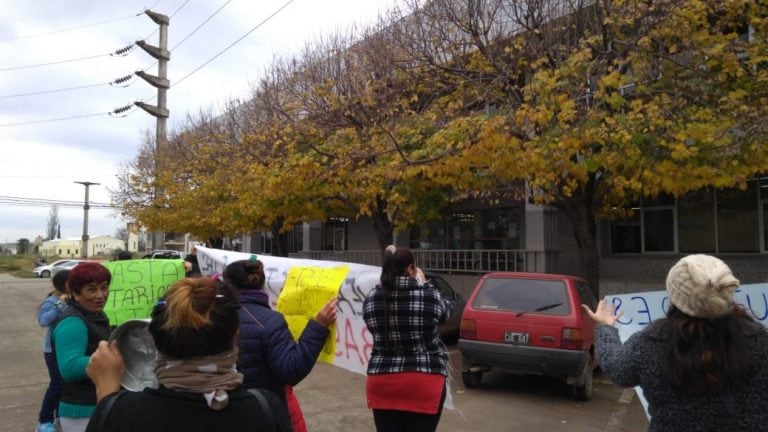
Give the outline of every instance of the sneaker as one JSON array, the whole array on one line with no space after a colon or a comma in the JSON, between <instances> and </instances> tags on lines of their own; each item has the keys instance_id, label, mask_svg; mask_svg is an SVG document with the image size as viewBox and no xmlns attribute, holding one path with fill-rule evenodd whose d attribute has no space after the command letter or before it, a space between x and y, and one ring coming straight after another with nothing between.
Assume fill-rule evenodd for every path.
<instances>
[{"instance_id":1,"label":"sneaker","mask_svg":"<svg viewBox=\"0 0 768 432\"><path fill-rule=\"evenodd\" d=\"M57 432L56 428L52 422L48 422L50 423L39 423L36 429L36 432Z\"/></svg>"}]
</instances>

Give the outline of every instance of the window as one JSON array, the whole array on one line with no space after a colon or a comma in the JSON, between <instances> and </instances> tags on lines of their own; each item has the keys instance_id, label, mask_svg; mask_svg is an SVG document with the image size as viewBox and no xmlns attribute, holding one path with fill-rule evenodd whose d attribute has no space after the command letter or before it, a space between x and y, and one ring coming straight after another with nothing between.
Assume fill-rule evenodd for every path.
<instances>
[{"instance_id":1,"label":"window","mask_svg":"<svg viewBox=\"0 0 768 432\"><path fill-rule=\"evenodd\" d=\"M487 249L491 250L514 249L519 249L521 245L522 222L524 209L520 207L504 207L469 211L459 211L442 220L425 225L411 228L409 235L410 244L415 248L430 249Z\"/></svg>"},{"instance_id":2,"label":"window","mask_svg":"<svg viewBox=\"0 0 768 432\"><path fill-rule=\"evenodd\" d=\"M342 251L347 250L347 242L348 222L348 218L329 218L323 225L322 236L323 246L323 250L332 251Z\"/></svg>"},{"instance_id":3,"label":"window","mask_svg":"<svg viewBox=\"0 0 768 432\"><path fill-rule=\"evenodd\" d=\"M581 303L586 304L591 310L595 310L597 306L598 302L589 283L581 282L576 282L577 291L578 291Z\"/></svg>"},{"instance_id":4,"label":"window","mask_svg":"<svg viewBox=\"0 0 768 432\"><path fill-rule=\"evenodd\" d=\"M487 278L483 283L474 299L473 307L481 309L493 309L523 312L533 312L550 315L567 315L570 311L570 304L565 282L557 280L543 280L508 278Z\"/></svg>"},{"instance_id":5,"label":"window","mask_svg":"<svg viewBox=\"0 0 768 432\"><path fill-rule=\"evenodd\" d=\"M670 252L691 253L751 253L768 250L768 177L748 181L745 189L735 188L713 190L709 188L691 192L677 199L667 196L644 200L633 216L612 222L610 229L610 253Z\"/></svg>"},{"instance_id":6,"label":"window","mask_svg":"<svg viewBox=\"0 0 768 432\"><path fill-rule=\"evenodd\" d=\"M661 195L657 197L643 199L643 225L642 229L643 233L643 243L645 252L675 252L675 233L674 212L675 198L669 195Z\"/></svg>"},{"instance_id":7,"label":"window","mask_svg":"<svg viewBox=\"0 0 768 432\"><path fill-rule=\"evenodd\" d=\"M681 253L711 253L716 251L715 195L713 190L707 188L690 193L678 200L678 223L679 249Z\"/></svg>"},{"instance_id":8,"label":"window","mask_svg":"<svg viewBox=\"0 0 768 432\"><path fill-rule=\"evenodd\" d=\"M719 252L759 252L758 219L758 194L757 181L749 181L746 190L732 188L717 191L717 228Z\"/></svg>"},{"instance_id":9,"label":"window","mask_svg":"<svg viewBox=\"0 0 768 432\"><path fill-rule=\"evenodd\" d=\"M611 225L611 252L616 253L637 253L641 252L641 240L640 211L635 211L634 215L630 217L617 220Z\"/></svg>"},{"instance_id":10,"label":"window","mask_svg":"<svg viewBox=\"0 0 768 432\"><path fill-rule=\"evenodd\" d=\"M675 200L673 196L664 194L657 197L645 198L638 204L633 204L634 215L626 218L614 221L611 227L611 253L668 252L675 252Z\"/></svg>"}]
</instances>

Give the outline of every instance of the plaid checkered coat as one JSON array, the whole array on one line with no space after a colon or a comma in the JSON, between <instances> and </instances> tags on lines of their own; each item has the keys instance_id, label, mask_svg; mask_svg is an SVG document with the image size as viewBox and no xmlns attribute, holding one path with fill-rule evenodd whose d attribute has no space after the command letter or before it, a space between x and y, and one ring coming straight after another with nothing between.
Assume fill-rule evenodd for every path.
<instances>
[{"instance_id":1,"label":"plaid checkered coat","mask_svg":"<svg viewBox=\"0 0 768 432\"><path fill-rule=\"evenodd\" d=\"M373 338L373 346L367 372L370 375L403 372L419 372L440 374L447 376L448 353L438 333L438 325L446 321L450 316L452 305L447 300L442 298L438 290L429 282L421 287L415 279L408 277L397 277L395 287L388 302L389 314L385 305L383 289L377 285L366 297L363 308L364 320Z\"/></svg>"}]
</instances>

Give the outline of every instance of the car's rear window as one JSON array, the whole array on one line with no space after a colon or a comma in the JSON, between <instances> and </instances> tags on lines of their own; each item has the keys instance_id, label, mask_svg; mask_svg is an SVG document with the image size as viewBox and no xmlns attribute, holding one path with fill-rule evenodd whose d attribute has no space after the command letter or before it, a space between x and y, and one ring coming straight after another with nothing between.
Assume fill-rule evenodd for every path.
<instances>
[{"instance_id":1,"label":"car's rear window","mask_svg":"<svg viewBox=\"0 0 768 432\"><path fill-rule=\"evenodd\" d=\"M563 281L553 280L543 280L508 278L487 278L479 288L473 302L473 307L477 309L502 310L521 312L532 312L553 315L566 315L570 313L570 304L568 300L567 287Z\"/></svg>"}]
</instances>

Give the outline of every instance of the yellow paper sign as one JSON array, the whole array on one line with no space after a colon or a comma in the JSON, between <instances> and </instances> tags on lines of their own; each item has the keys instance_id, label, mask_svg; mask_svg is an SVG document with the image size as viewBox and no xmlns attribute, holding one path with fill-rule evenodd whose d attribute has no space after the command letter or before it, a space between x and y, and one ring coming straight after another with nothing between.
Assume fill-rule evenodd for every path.
<instances>
[{"instance_id":1,"label":"yellow paper sign","mask_svg":"<svg viewBox=\"0 0 768 432\"><path fill-rule=\"evenodd\" d=\"M349 270L348 266L325 268L310 266L306 267L294 266L289 269L284 286L278 298L276 308L284 315L290 330L295 340L298 339L310 319L314 318L327 302L338 295L341 285ZM330 328L330 336L326 342L318 359L331 364L335 355L335 335L336 327L334 323Z\"/></svg>"}]
</instances>

